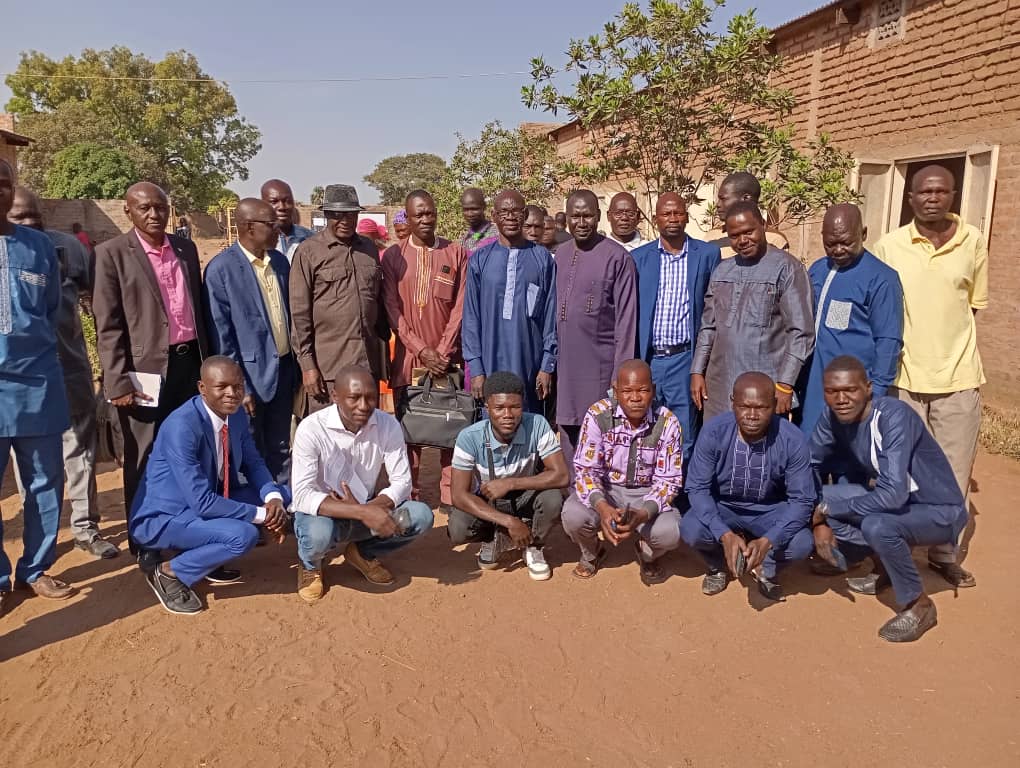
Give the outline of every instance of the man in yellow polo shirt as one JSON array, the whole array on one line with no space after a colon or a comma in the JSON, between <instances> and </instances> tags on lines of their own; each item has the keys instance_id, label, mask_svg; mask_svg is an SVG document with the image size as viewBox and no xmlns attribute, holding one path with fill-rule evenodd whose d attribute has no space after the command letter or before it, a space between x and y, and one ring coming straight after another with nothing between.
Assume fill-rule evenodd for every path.
<instances>
[{"instance_id":1,"label":"man in yellow polo shirt","mask_svg":"<svg viewBox=\"0 0 1020 768\"><path fill-rule=\"evenodd\" d=\"M949 212L956 194L955 179L946 168L932 164L919 170L912 179L908 200L915 216L912 222L884 236L875 246L875 255L899 272L904 294L903 347L900 370L889 393L910 404L921 417L947 457L965 499L969 488L981 419L980 387L985 381L977 343L975 313L988 306L987 250L982 232ZM928 549L929 566L956 587L974 586L975 578L956 563L956 546L942 545Z\"/></svg>"}]
</instances>

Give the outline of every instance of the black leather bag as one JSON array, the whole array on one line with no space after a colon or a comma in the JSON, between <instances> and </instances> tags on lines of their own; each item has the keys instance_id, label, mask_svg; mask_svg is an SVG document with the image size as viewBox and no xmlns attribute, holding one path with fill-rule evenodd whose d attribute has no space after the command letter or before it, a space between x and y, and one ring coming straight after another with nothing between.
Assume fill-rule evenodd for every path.
<instances>
[{"instance_id":1,"label":"black leather bag","mask_svg":"<svg viewBox=\"0 0 1020 768\"><path fill-rule=\"evenodd\" d=\"M405 440L408 444L452 449L461 430L477 421L479 413L471 393L458 388L454 375L447 376L446 386L436 386L432 376L428 375L420 380L419 384L409 386L406 391L406 398L399 408L398 416L403 429Z\"/></svg>"}]
</instances>

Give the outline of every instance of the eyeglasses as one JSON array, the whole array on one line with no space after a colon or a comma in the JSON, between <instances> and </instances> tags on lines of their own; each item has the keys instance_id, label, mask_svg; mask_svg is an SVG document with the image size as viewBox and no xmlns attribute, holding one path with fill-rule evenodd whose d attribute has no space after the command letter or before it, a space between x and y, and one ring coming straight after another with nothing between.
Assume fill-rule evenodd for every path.
<instances>
[{"instance_id":1,"label":"eyeglasses","mask_svg":"<svg viewBox=\"0 0 1020 768\"><path fill-rule=\"evenodd\" d=\"M262 220L249 220L249 223L257 223L265 225L274 228L278 226L278 221L274 219L270 221Z\"/></svg>"}]
</instances>

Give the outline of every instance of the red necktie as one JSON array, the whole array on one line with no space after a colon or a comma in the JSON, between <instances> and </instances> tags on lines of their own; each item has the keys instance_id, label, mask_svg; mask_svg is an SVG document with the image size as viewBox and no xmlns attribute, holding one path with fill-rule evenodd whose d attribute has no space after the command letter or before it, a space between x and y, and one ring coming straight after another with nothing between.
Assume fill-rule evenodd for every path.
<instances>
[{"instance_id":1,"label":"red necktie","mask_svg":"<svg viewBox=\"0 0 1020 768\"><path fill-rule=\"evenodd\" d=\"M228 428L225 422L220 431L222 451L223 495L225 498L229 498L229 443Z\"/></svg>"}]
</instances>

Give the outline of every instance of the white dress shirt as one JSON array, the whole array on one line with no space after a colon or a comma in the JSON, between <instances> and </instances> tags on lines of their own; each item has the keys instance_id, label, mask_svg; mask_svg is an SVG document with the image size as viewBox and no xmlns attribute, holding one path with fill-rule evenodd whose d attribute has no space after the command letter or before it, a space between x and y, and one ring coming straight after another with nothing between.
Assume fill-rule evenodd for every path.
<instances>
[{"instance_id":1,"label":"white dress shirt","mask_svg":"<svg viewBox=\"0 0 1020 768\"><path fill-rule=\"evenodd\" d=\"M616 238L612 232L610 231L607 237L611 240L623 246L628 252L632 252L637 248L652 242L653 241L644 239L639 232L635 232L631 240L627 242L624 242Z\"/></svg>"},{"instance_id":2,"label":"white dress shirt","mask_svg":"<svg viewBox=\"0 0 1020 768\"><path fill-rule=\"evenodd\" d=\"M203 404L212 424L216 457L217 475L222 481L223 477L223 451L221 430L227 423L210 409L203 398ZM264 506L258 506L256 514L252 522L257 525L263 523L266 517L266 510ZM282 502L284 497L276 491L268 493L263 500L264 503L277 498ZM229 426L228 428L228 440L229 438Z\"/></svg>"},{"instance_id":3,"label":"white dress shirt","mask_svg":"<svg viewBox=\"0 0 1020 768\"><path fill-rule=\"evenodd\" d=\"M357 503L364 503L373 498L381 467L385 465L390 484L380 492L398 506L409 498L412 489L410 468L402 428L392 415L376 409L365 425L356 433L349 432L342 423L338 407L332 405L303 419L297 427L292 450L293 511L316 515L321 504L334 491L342 493L342 484L347 483Z\"/></svg>"}]
</instances>

